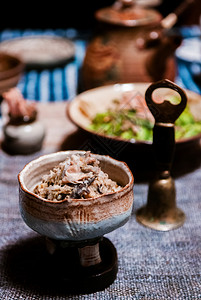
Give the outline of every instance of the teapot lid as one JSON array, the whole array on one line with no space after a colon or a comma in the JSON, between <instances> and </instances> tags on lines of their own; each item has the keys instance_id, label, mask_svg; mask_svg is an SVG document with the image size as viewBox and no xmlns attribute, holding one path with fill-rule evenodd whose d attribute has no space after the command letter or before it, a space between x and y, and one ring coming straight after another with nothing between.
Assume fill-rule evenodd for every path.
<instances>
[{"instance_id":1,"label":"teapot lid","mask_svg":"<svg viewBox=\"0 0 201 300\"><path fill-rule=\"evenodd\" d=\"M99 9L95 14L96 20L115 25L130 27L142 26L147 25L159 23L161 21L162 17L160 13L153 9L146 8L136 5L135 0L118 0L111 6Z\"/></svg>"}]
</instances>

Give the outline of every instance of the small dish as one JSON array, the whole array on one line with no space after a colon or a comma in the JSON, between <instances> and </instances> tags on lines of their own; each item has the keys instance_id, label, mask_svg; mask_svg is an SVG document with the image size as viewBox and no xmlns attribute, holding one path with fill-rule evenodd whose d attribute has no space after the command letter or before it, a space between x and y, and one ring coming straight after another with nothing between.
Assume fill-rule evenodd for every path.
<instances>
[{"instance_id":1,"label":"small dish","mask_svg":"<svg viewBox=\"0 0 201 300\"><path fill-rule=\"evenodd\" d=\"M127 165L123 162L118 161L108 156L104 156L96 154L91 154L100 161L100 165L103 171L107 173L111 179L119 183L122 187L119 191L108 194L104 194L96 198L82 199L72 199L57 201L57 202L46 200L37 195L33 191L34 187L41 181L41 177L49 172L52 168L72 154L82 154L86 151L74 151L63 151L45 155L38 158L27 164L18 176L20 191L19 195L21 215L26 224L35 231L47 237L55 240L76 241L80 241L97 238L121 226L127 222L132 210L133 200L133 188L134 180L131 172Z\"/></svg>"},{"instance_id":2,"label":"small dish","mask_svg":"<svg viewBox=\"0 0 201 300\"><path fill-rule=\"evenodd\" d=\"M6 40L0 43L0 51L4 52L8 54L18 56L25 64L27 69L31 69L34 68L39 69L46 68L50 68L62 66L74 58L75 54L75 47L73 42L69 39L58 36L43 36L38 35L34 36L30 36L22 37Z\"/></svg>"}]
</instances>

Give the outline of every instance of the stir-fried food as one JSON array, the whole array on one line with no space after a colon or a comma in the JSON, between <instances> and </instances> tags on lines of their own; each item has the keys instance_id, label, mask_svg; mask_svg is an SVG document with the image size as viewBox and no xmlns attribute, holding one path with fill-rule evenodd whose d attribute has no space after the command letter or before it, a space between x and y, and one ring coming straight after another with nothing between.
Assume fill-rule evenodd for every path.
<instances>
[{"instance_id":1,"label":"stir-fried food","mask_svg":"<svg viewBox=\"0 0 201 300\"><path fill-rule=\"evenodd\" d=\"M101 170L100 166L100 162L88 151L83 154L73 154L64 161L50 170L49 174L43 176L42 182L35 187L34 193L48 200L54 201L58 201L71 198L76 199L86 199L96 197L101 195L110 193L118 191L121 187L117 183L110 179L106 173Z\"/></svg>"}]
</instances>

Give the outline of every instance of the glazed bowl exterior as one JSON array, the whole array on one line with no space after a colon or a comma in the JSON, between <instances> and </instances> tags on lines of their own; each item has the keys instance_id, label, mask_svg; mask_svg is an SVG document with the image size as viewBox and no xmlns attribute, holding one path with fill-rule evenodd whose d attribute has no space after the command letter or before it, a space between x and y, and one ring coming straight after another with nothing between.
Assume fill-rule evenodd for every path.
<instances>
[{"instance_id":1,"label":"glazed bowl exterior","mask_svg":"<svg viewBox=\"0 0 201 300\"><path fill-rule=\"evenodd\" d=\"M18 57L14 56L1 52L0 53L0 94L1 94L5 91L6 91L15 86L16 86L20 79L24 70L25 66L23 62Z\"/></svg>"},{"instance_id":2,"label":"glazed bowl exterior","mask_svg":"<svg viewBox=\"0 0 201 300\"><path fill-rule=\"evenodd\" d=\"M134 180L131 172L127 165L123 162L118 161L108 156L91 154L100 161L100 165L103 171L107 173L111 179L115 181L123 187L116 192L99 196L99 197L87 199L70 199L58 201L50 201L42 198L33 192L34 187L40 182L43 175L48 174L50 169L57 165L73 153L84 154L84 151L75 151L63 151L41 156L27 164L18 175L19 185L19 204L22 218L27 225L35 231L47 237L58 240L81 241L102 236L107 233L125 224L128 220L132 211L133 199L133 188Z\"/></svg>"}]
</instances>

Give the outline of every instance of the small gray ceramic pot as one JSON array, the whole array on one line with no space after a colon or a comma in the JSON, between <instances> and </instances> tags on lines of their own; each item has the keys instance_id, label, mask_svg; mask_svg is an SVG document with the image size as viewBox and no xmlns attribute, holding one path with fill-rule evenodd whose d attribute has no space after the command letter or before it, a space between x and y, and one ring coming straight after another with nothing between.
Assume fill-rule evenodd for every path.
<instances>
[{"instance_id":1,"label":"small gray ceramic pot","mask_svg":"<svg viewBox=\"0 0 201 300\"><path fill-rule=\"evenodd\" d=\"M4 135L3 146L6 151L13 154L28 154L33 153L40 150L45 136L45 128L42 122L36 119L33 122L21 124L19 125L15 125L8 123L3 126L3 131Z\"/></svg>"}]
</instances>

